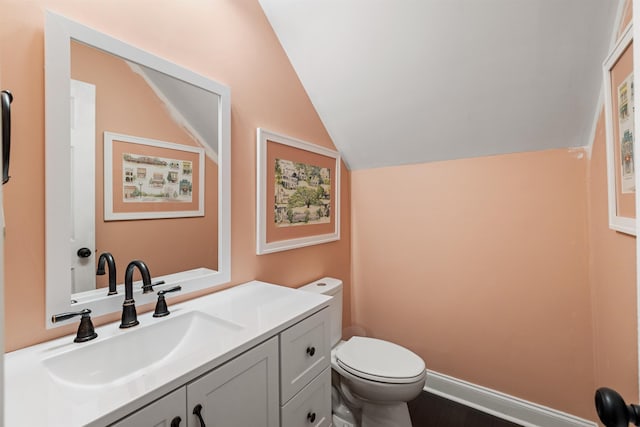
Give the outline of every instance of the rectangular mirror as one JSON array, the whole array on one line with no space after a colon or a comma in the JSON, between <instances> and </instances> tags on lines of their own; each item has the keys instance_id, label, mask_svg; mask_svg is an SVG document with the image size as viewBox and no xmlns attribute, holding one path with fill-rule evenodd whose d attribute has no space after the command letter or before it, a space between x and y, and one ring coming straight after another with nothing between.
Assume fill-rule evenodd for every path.
<instances>
[{"instance_id":1,"label":"rectangular mirror","mask_svg":"<svg viewBox=\"0 0 640 427\"><path fill-rule=\"evenodd\" d=\"M128 263L137 258L145 261L155 281L165 281L157 290L180 283L184 293L221 285L230 281L230 90L225 86L130 45L48 11L45 39L46 146L46 251L47 327L52 314L89 307L97 315L121 310L123 274ZM97 260L102 253L110 253L116 261L117 295L107 295L108 275L96 276ZM155 293L142 295L140 286L134 286L134 298L138 304L155 301Z\"/></svg>"}]
</instances>

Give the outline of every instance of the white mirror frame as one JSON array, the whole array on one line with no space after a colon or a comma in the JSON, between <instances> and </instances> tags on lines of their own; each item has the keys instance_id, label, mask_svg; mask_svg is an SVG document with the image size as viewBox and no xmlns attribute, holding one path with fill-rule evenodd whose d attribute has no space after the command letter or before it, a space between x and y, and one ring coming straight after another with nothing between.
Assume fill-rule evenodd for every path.
<instances>
[{"instance_id":1,"label":"white mirror frame","mask_svg":"<svg viewBox=\"0 0 640 427\"><path fill-rule=\"evenodd\" d=\"M218 270L200 269L163 276L166 284L156 287L156 291L179 283L183 288L182 295L207 288L215 288L230 282L231 269L230 248L230 89L226 86L102 33L47 10L45 30L45 189L46 229L45 233L46 295L46 328L60 326L50 321L53 314L90 308L94 316L121 311L124 294L107 296L103 289L87 292L72 306L71 283L71 199L69 187L59 183L70 183L70 108L68 102L70 90L70 41L75 40L159 71L219 95L218 164ZM140 305L156 301L156 292L143 294L139 286L134 286L134 300ZM144 253L139 256L144 260Z\"/></svg>"}]
</instances>

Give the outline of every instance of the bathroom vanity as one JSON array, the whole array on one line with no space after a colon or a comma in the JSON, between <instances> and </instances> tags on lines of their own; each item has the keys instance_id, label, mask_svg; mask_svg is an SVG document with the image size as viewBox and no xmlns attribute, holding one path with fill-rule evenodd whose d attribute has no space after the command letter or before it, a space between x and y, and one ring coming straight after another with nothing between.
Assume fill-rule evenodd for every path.
<instances>
[{"instance_id":1,"label":"bathroom vanity","mask_svg":"<svg viewBox=\"0 0 640 427\"><path fill-rule=\"evenodd\" d=\"M85 343L74 343L72 335L6 354L5 361L6 426L136 426L149 425L194 426L329 426L331 417L329 317L327 308L329 297L261 282L255 281L169 307L171 314L164 318L155 318L149 313L139 316L140 326L120 330L117 322L97 328L98 338Z\"/></svg>"}]
</instances>

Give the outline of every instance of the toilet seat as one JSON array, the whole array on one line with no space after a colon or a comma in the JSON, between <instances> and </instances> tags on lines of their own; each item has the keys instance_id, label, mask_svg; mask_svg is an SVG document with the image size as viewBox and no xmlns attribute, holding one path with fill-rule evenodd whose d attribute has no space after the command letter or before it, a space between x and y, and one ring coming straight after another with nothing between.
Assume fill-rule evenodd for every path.
<instances>
[{"instance_id":1,"label":"toilet seat","mask_svg":"<svg viewBox=\"0 0 640 427\"><path fill-rule=\"evenodd\" d=\"M355 336L337 348L335 355L337 364L346 371L356 376L367 380L390 384L406 384L424 380L425 366L424 361L414 353L404 347L382 340Z\"/></svg>"}]
</instances>

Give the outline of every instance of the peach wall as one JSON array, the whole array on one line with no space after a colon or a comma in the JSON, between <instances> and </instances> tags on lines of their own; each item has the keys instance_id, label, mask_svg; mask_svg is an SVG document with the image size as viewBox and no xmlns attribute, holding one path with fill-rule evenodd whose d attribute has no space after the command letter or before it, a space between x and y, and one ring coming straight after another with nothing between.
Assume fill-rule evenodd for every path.
<instances>
[{"instance_id":1,"label":"peach wall","mask_svg":"<svg viewBox=\"0 0 640 427\"><path fill-rule=\"evenodd\" d=\"M616 389L629 402L638 402L638 350L636 294L636 238L610 229L608 225L606 146L604 118L604 111L600 110L587 168L589 235L589 278L592 295L592 307L594 331L594 368L595 387L607 386ZM619 37L631 20L633 3L629 0L626 4L618 34Z\"/></svg>"},{"instance_id":2,"label":"peach wall","mask_svg":"<svg viewBox=\"0 0 640 427\"><path fill-rule=\"evenodd\" d=\"M606 162L604 116L603 111L599 117L590 159L588 163L589 217L589 276L592 292L595 364L595 387L607 386L616 389L629 402L638 402L638 362L637 339L636 278L636 238L610 229L608 223Z\"/></svg>"},{"instance_id":3,"label":"peach wall","mask_svg":"<svg viewBox=\"0 0 640 427\"><path fill-rule=\"evenodd\" d=\"M586 158L582 149L555 150L358 171L352 171L353 252L352 322L365 328L370 336L393 340L421 354L430 369L583 417L592 418L593 374L593 350L589 284L587 275Z\"/></svg>"},{"instance_id":4,"label":"peach wall","mask_svg":"<svg viewBox=\"0 0 640 427\"><path fill-rule=\"evenodd\" d=\"M3 56L0 73L3 77L3 85L15 94L13 124L12 181L3 188L7 228L5 245L6 349L10 351L74 331L74 325L49 331L44 329L44 121L43 48L44 8L48 8L228 85L231 89L232 186L232 285L258 279L296 287L325 275L343 278L346 285L345 321L349 322L350 238L349 172L342 167L341 217L341 241L263 256L255 256L255 194L256 128L261 127L331 148L334 147L260 7L257 0L195 0L177 8L175 1L161 0L90 2L79 0L37 0L26 2L0 0L0 46ZM119 314L102 317L99 321L115 320Z\"/></svg>"}]
</instances>

